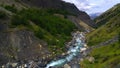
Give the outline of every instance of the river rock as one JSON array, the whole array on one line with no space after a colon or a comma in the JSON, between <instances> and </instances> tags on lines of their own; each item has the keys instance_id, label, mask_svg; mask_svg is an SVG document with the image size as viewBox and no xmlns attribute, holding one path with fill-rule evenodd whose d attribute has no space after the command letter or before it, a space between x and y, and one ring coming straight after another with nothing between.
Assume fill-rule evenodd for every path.
<instances>
[{"instance_id":1,"label":"river rock","mask_svg":"<svg viewBox=\"0 0 120 68\"><path fill-rule=\"evenodd\" d=\"M64 68L72 68L67 64L66 65L65 63Z\"/></svg>"},{"instance_id":2,"label":"river rock","mask_svg":"<svg viewBox=\"0 0 120 68\"><path fill-rule=\"evenodd\" d=\"M16 67L18 63L11 63L12 67L15 68Z\"/></svg>"},{"instance_id":3,"label":"river rock","mask_svg":"<svg viewBox=\"0 0 120 68\"><path fill-rule=\"evenodd\" d=\"M74 64L70 66L72 67L70 68L80 68L80 64Z\"/></svg>"},{"instance_id":4,"label":"river rock","mask_svg":"<svg viewBox=\"0 0 120 68\"><path fill-rule=\"evenodd\" d=\"M95 60L94 57L87 57L88 61L92 63L94 63Z\"/></svg>"}]
</instances>

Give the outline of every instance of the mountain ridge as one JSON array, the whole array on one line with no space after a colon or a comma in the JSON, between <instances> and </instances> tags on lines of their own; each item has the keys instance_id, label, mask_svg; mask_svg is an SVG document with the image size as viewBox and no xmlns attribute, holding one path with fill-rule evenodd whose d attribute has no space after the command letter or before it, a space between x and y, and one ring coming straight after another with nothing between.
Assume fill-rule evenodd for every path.
<instances>
[{"instance_id":1,"label":"mountain ridge","mask_svg":"<svg viewBox=\"0 0 120 68\"><path fill-rule=\"evenodd\" d=\"M79 10L74 4L63 1L62 0L53 0L53 1L41 0L41 1L40 0L28 1L27 0L22 0L23 2L31 6L31 5L35 7L38 7L38 8L54 8L54 9L61 9L61 10L64 10L70 13L69 13L74 15L77 16L77 19L79 20L78 22L75 23L80 23L80 21L83 21L87 25L91 27L95 28L96 26L92 20L90 20L90 18L87 13L84 12ZM86 29L84 26L83 27L81 26L81 28ZM87 29L89 29L88 27ZM49 2L50 2L50 5ZM56 6L56 5L58 5ZM39 2L40 1L40 2ZM80 24L79 24L80 25Z\"/></svg>"}]
</instances>

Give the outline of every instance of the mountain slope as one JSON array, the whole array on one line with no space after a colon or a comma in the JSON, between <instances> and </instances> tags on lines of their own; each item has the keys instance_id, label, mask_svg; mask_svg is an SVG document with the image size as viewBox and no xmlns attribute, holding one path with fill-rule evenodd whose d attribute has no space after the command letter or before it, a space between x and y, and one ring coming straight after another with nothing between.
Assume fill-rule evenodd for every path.
<instances>
[{"instance_id":1,"label":"mountain slope","mask_svg":"<svg viewBox=\"0 0 120 68\"><path fill-rule=\"evenodd\" d=\"M40 8L47 9L52 9L56 11L57 12L53 12L55 13L61 11L65 12L63 15L66 19L67 18L67 16L70 21L71 19L69 19L69 15L70 16L74 17L74 19L72 19L73 24L74 23L78 25L76 25L80 30L85 31L90 31L95 30L93 29L97 26L95 24L85 12L81 11L79 11L75 5L70 3L65 2L61 0L48 0L50 1L46 0L14 0L10 1L12 0L8 0L4 1L6 0L1 0L1 3L0 4L3 6L10 6L15 7L19 10L23 8L32 8L30 7L34 8L38 8L42 9ZM87 27L83 25L79 24L81 23L81 20L86 26L87 24ZM66 14L66 12L69 13L70 14Z\"/></svg>"},{"instance_id":2,"label":"mountain slope","mask_svg":"<svg viewBox=\"0 0 120 68\"><path fill-rule=\"evenodd\" d=\"M91 19L94 19L102 14L102 11L101 13L99 12L97 13L90 14Z\"/></svg>"},{"instance_id":3,"label":"mountain slope","mask_svg":"<svg viewBox=\"0 0 120 68\"><path fill-rule=\"evenodd\" d=\"M43 9L37 9L32 8L28 9L24 9L20 11L15 12L13 15L9 15L3 11L1 11L0 16L0 27L1 25L0 32L0 61L1 64L6 63L10 60L11 61L23 60L38 59L43 59L47 58L49 59L59 54L65 50L64 45L65 41L69 40L71 37L70 33L75 29L77 29L74 24L70 21L66 19L56 16ZM4 61L5 60L7 61Z\"/></svg>"},{"instance_id":4,"label":"mountain slope","mask_svg":"<svg viewBox=\"0 0 120 68\"><path fill-rule=\"evenodd\" d=\"M55 9L60 9L57 11L62 10L60 11L65 11L69 13L68 15L67 13L65 16L67 19L67 16L70 21L71 19L69 19L69 16L72 16L70 15L69 14L73 14L71 15L75 18L76 18L78 19L73 19L72 21L76 24L76 22L78 26L79 25L78 27L81 27L78 29L82 30L86 30L84 31L89 30L91 30L89 31L93 30L94 26L95 28L96 26L94 23L86 13L82 11L79 11L75 5L70 3L65 2L61 0L48 0L50 1L46 0L28 0L30 1L26 0L23 0L21 1L30 6L33 6L39 8L47 8L52 9L50 8ZM80 25L81 21L85 23L84 24L88 25L88 27L84 27L83 25Z\"/></svg>"},{"instance_id":5,"label":"mountain slope","mask_svg":"<svg viewBox=\"0 0 120 68\"><path fill-rule=\"evenodd\" d=\"M66 50L65 46L65 42L71 39L71 32L73 32L75 30L85 31L88 30L90 31L94 29L92 28L95 27L93 21L91 21L88 15L84 12L78 10L75 6L75 5L68 3L66 3L60 0L23 0L0 0L0 67L2 64L6 64L9 60L11 62L15 62L19 61L22 62L32 60L45 60L41 63L46 63L50 60L56 56L61 54L62 53Z\"/></svg>"},{"instance_id":6,"label":"mountain slope","mask_svg":"<svg viewBox=\"0 0 120 68\"><path fill-rule=\"evenodd\" d=\"M119 12L120 8L120 4L119 4L115 6L111 8L111 9L104 13L99 17L95 19L96 23L98 23L99 25L100 22L105 24L102 25L102 26L98 28L94 31L88 34L87 38L88 40L88 45L90 46L94 46L93 49L89 55L90 56L94 57L95 60L92 62L91 62L87 60L85 60L82 62L81 63L82 68L97 68L95 67L102 68L119 68L120 66L120 48L119 50L120 46L120 14ZM115 41L113 42L114 41L108 42L110 41L107 41L111 39ZM118 38L116 42L115 39L112 38L115 38L116 37ZM102 46L97 46L100 44ZM96 21L99 21L99 24L98 22ZM104 19L104 22L103 21Z\"/></svg>"},{"instance_id":7,"label":"mountain slope","mask_svg":"<svg viewBox=\"0 0 120 68\"><path fill-rule=\"evenodd\" d=\"M117 15L120 11L119 7L120 9L120 4L118 4L116 5L110 9L108 10L104 13L95 19L94 20L98 26L98 27L105 24L106 23L112 18Z\"/></svg>"},{"instance_id":8,"label":"mountain slope","mask_svg":"<svg viewBox=\"0 0 120 68\"><path fill-rule=\"evenodd\" d=\"M120 18L119 20L120 16L120 13L115 11L119 11L120 10L120 6L119 8L120 5L117 6L118 8L115 9L117 10L112 10L111 8L111 12L109 9L109 13L108 11L102 14L102 16L103 16L108 19L104 19L106 20L106 23L102 26L100 27L96 30L89 34L87 38L88 38L88 44L92 46L93 45L95 45L101 42L105 42L103 41L113 38L115 36L119 35L120 31ZM106 17L110 16L105 14L108 13L114 14L112 13L116 14L115 15L109 18ZM103 20L99 19L101 16L95 19L98 20L101 22L103 22Z\"/></svg>"}]
</instances>

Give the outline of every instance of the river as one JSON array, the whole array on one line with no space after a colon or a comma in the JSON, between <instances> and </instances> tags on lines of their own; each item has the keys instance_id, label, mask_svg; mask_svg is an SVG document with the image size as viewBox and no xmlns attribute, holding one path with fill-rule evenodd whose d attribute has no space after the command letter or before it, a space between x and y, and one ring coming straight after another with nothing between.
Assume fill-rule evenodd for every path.
<instances>
[{"instance_id":1,"label":"river","mask_svg":"<svg viewBox=\"0 0 120 68\"><path fill-rule=\"evenodd\" d=\"M68 51L67 52L67 56L66 54L65 58L60 58L62 59L51 61L50 64L49 62L45 68L58 67L60 67L64 65L69 62L71 62L73 58L77 56L81 53L87 49L87 47L85 41L85 36L83 32L77 32L79 31L76 32L72 34L73 36L72 40L70 41L68 45L70 45L70 47Z\"/></svg>"},{"instance_id":2,"label":"river","mask_svg":"<svg viewBox=\"0 0 120 68\"><path fill-rule=\"evenodd\" d=\"M65 45L68 46L68 50L65 55L64 58L56 59L58 60L53 60L50 62L46 64L45 63L45 67L43 64L43 66L37 62L41 62L41 61L36 62L32 61L31 61L27 63L19 64L19 62L13 63L9 63L9 62L5 65L2 66L2 68L57 68L62 67L68 63L72 62L73 64L74 61L72 60L76 58L77 57L78 57L75 61L76 62L77 61L78 61L77 64L81 61L79 59L82 57L79 55L83 54L83 51L84 53L87 49L87 47L85 41L85 34L86 33L82 32L76 31L78 32L72 33L72 37L73 36L71 41L67 43L69 44ZM81 68L77 66L79 65L77 65L75 63L75 67L70 67L73 68ZM70 64L73 66L74 66L74 65Z\"/></svg>"}]
</instances>

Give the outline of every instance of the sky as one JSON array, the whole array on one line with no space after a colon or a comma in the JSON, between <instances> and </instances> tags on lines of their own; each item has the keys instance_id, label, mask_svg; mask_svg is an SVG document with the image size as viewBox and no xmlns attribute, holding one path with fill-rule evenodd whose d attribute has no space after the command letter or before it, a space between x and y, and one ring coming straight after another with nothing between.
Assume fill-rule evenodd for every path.
<instances>
[{"instance_id":1,"label":"sky","mask_svg":"<svg viewBox=\"0 0 120 68\"><path fill-rule=\"evenodd\" d=\"M100 13L104 12L112 7L118 3L120 3L120 0L62 0L67 2L74 3L75 4L77 8L88 13L89 14Z\"/></svg>"}]
</instances>

